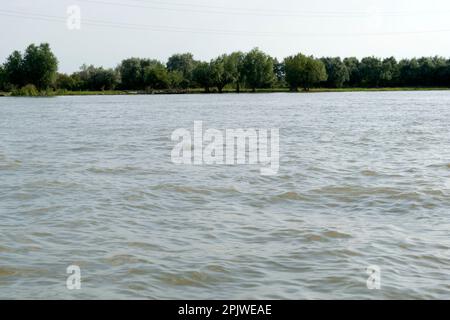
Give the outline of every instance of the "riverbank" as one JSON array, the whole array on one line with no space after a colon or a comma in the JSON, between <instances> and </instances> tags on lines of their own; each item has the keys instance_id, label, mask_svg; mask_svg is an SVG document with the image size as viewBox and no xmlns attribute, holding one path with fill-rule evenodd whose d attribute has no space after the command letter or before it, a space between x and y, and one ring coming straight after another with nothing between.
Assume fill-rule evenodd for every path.
<instances>
[{"instance_id":1,"label":"riverbank","mask_svg":"<svg viewBox=\"0 0 450 320\"><path fill-rule=\"evenodd\" d=\"M293 92L286 88L276 88L258 89L254 92L250 89L241 89L240 93L303 93L350 92L373 92L396 91L445 91L450 90L450 88L438 87L432 88L410 87L398 88L325 88L319 88L311 89L308 91L303 91ZM119 90L103 91L68 91L55 95L62 96L67 96L100 95L137 95L160 94L220 94L216 89L206 93L204 89L197 88L199 89L175 90L162 90L150 92L140 91L123 91ZM234 89L224 89L222 93L225 94L237 93Z\"/></svg>"},{"instance_id":2,"label":"riverbank","mask_svg":"<svg viewBox=\"0 0 450 320\"><path fill-rule=\"evenodd\" d=\"M254 92L249 89L244 89L239 92L242 93L320 93L347 92L378 92L421 91L448 91L450 88L444 87L399 87L397 88L319 88L311 89L308 91L303 91L293 92L286 88L278 88L258 89ZM108 91L56 91L49 94L44 94L41 96L88 96L109 95L107 96L116 95L149 95L156 94L154 95L167 94L221 94L218 92L213 90L206 93L204 89L188 89L186 90L162 90L150 92L144 91L106 90ZM235 89L224 89L222 93L227 94L236 93ZM0 92L0 97L15 96L8 92Z\"/></svg>"}]
</instances>

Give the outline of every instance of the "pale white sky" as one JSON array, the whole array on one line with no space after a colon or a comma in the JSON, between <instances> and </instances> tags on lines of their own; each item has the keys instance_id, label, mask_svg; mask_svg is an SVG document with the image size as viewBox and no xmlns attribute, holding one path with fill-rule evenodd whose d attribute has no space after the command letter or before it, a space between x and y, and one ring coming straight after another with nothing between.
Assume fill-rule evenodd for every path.
<instances>
[{"instance_id":1,"label":"pale white sky","mask_svg":"<svg viewBox=\"0 0 450 320\"><path fill-rule=\"evenodd\" d=\"M122 59L133 56L157 58L164 61L173 53L190 51L199 59L208 60L220 54L237 50L246 51L256 46L280 59L298 52L320 56L394 56L398 58L439 55L450 57L450 1L446 0L315 0L96 0L0 0L0 59L1 63L15 49L23 50L30 43L49 42L60 61L60 70L64 72L76 71L82 63L115 67ZM82 11L82 30L72 32L65 26L66 10L69 5L79 5Z\"/></svg>"}]
</instances>

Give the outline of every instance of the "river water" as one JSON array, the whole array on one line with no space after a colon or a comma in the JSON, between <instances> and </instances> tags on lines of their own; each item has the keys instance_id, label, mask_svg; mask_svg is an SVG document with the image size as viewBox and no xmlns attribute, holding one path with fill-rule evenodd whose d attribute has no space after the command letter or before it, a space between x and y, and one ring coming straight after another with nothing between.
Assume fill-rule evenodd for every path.
<instances>
[{"instance_id":1,"label":"river water","mask_svg":"<svg viewBox=\"0 0 450 320\"><path fill-rule=\"evenodd\" d=\"M450 92L387 92L383 93L362 93L118 96L39 98L0 98L0 299L297 299L450 299ZM194 121L203 121L204 128L279 128L281 160L278 176L262 176L257 166L242 165L230 166L219 165L181 166L171 162L172 132L180 127L192 130ZM81 290L67 290L66 270L71 264L81 268ZM380 290L368 290L367 267L379 267Z\"/></svg>"}]
</instances>

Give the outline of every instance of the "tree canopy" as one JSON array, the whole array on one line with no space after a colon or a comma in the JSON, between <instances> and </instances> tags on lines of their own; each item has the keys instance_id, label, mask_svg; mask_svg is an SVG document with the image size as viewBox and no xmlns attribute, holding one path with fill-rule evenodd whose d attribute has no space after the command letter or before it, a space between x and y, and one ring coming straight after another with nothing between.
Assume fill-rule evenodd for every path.
<instances>
[{"instance_id":1,"label":"tree canopy","mask_svg":"<svg viewBox=\"0 0 450 320\"><path fill-rule=\"evenodd\" d=\"M298 54L294 56L287 57L284 62L285 66L286 78L287 83L290 85L291 90L297 91L300 86L306 91L307 91L313 86L321 82L327 80L327 75L326 71L325 66L322 61L316 59L311 56L311 57L306 56L302 54Z\"/></svg>"},{"instance_id":2,"label":"tree canopy","mask_svg":"<svg viewBox=\"0 0 450 320\"><path fill-rule=\"evenodd\" d=\"M6 62L3 67L4 71L5 81L11 85L17 87L21 87L27 84L33 84L37 89L41 90L46 89L53 85L55 81L58 67L58 61L51 50L49 44L43 43L38 46L31 44L25 51L23 55L19 51L15 51L8 57Z\"/></svg>"},{"instance_id":3,"label":"tree canopy","mask_svg":"<svg viewBox=\"0 0 450 320\"><path fill-rule=\"evenodd\" d=\"M0 65L0 91L6 91L8 83L7 85L7 83L5 70L4 70L3 66Z\"/></svg>"},{"instance_id":4,"label":"tree canopy","mask_svg":"<svg viewBox=\"0 0 450 320\"><path fill-rule=\"evenodd\" d=\"M193 74L192 78L195 83L201 87L205 88L205 92L210 92L210 88L212 85L212 69L210 64L206 62L198 62L193 70Z\"/></svg>"},{"instance_id":5,"label":"tree canopy","mask_svg":"<svg viewBox=\"0 0 450 320\"><path fill-rule=\"evenodd\" d=\"M23 59L23 67L25 74L26 83L34 84L38 90L46 89L52 85L56 79L56 75L58 68L58 60L52 52L50 48L49 44L45 43L38 46L31 44L26 50Z\"/></svg>"},{"instance_id":6,"label":"tree canopy","mask_svg":"<svg viewBox=\"0 0 450 320\"><path fill-rule=\"evenodd\" d=\"M193 76L193 72L198 62L194 58L192 53L184 53L182 54L175 54L171 56L168 60L167 65L167 70L170 72L180 72L183 76L183 80L181 84L182 88L188 88L191 84Z\"/></svg>"},{"instance_id":7,"label":"tree canopy","mask_svg":"<svg viewBox=\"0 0 450 320\"><path fill-rule=\"evenodd\" d=\"M245 55L242 64L241 71L247 85L254 91L258 88L265 88L270 87L273 83L275 79L273 60L272 58L257 48L255 48Z\"/></svg>"},{"instance_id":8,"label":"tree canopy","mask_svg":"<svg viewBox=\"0 0 450 320\"><path fill-rule=\"evenodd\" d=\"M397 61L394 57L383 58L367 57L361 59L350 57L342 59L338 57L328 57L318 58L300 53L286 58L281 61L256 48L246 53L240 51L221 55L207 62L196 60L192 53L173 54L166 63L153 59L132 57L125 59L115 68L108 68L84 65L77 71L70 74L57 73L58 61L47 43L38 45L30 44L23 53L15 50L7 58L4 64L0 66L0 90L9 91L26 87L23 91L33 93L53 89L78 90L90 90L94 91L119 89L152 92L156 90L168 90L183 91L203 88L206 92L232 90L239 92L243 88L255 91L261 88L288 88L295 91L300 88L306 91L315 87L337 88L348 87L356 88L361 87L371 88L384 87L450 87L450 60L442 57L424 57Z\"/></svg>"},{"instance_id":9,"label":"tree canopy","mask_svg":"<svg viewBox=\"0 0 450 320\"><path fill-rule=\"evenodd\" d=\"M75 73L73 76L76 87L80 90L89 90L94 91L111 90L115 89L119 83L120 80L118 75L115 70L111 69L105 69L102 67L89 66L83 65L79 72Z\"/></svg>"},{"instance_id":10,"label":"tree canopy","mask_svg":"<svg viewBox=\"0 0 450 320\"><path fill-rule=\"evenodd\" d=\"M331 58L322 58L321 60L325 67L327 75L327 80L322 82L325 87L332 88L342 88L346 82L350 79L349 71L347 67L343 61L339 57Z\"/></svg>"},{"instance_id":11,"label":"tree canopy","mask_svg":"<svg viewBox=\"0 0 450 320\"><path fill-rule=\"evenodd\" d=\"M144 72L144 83L146 88L154 90L154 89L158 90L167 89L170 87L170 83L169 74L164 64L156 60L153 60L152 63L145 67Z\"/></svg>"},{"instance_id":12,"label":"tree canopy","mask_svg":"<svg viewBox=\"0 0 450 320\"><path fill-rule=\"evenodd\" d=\"M120 74L121 78L121 88L126 89L136 89L141 90L145 88L144 79L144 69L147 64L144 59L136 58L130 58L123 60L120 64L117 69Z\"/></svg>"}]
</instances>

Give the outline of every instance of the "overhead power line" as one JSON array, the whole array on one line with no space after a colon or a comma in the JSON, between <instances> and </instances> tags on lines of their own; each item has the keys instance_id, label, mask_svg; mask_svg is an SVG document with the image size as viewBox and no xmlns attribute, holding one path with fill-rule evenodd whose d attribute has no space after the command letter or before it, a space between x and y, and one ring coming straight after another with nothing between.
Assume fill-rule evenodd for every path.
<instances>
[{"instance_id":1,"label":"overhead power line","mask_svg":"<svg viewBox=\"0 0 450 320\"><path fill-rule=\"evenodd\" d=\"M132 8L147 9L162 11L190 13L195 13L240 16L249 16L272 17L291 17L314 18L344 18L352 17L354 18L365 17L368 16L360 13L343 15L342 14L330 13L295 12L275 11L267 11L244 9L228 8L224 7L204 6L198 7L189 5L164 3L156 2L156 5L147 5L154 2L148 2L144 5L140 4L124 3L99 0L77 0L80 2L90 3L104 5L124 7Z\"/></svg>"},{"instance_id":2,"label":"overhead power line","mask_svg":"<svg viewBox=\"0 0 450 320\"><path fill-rule=\"evenodd\" d=\"M204 13L207 14L232 15L275 17L291 17L314 18L366 18L372 16L394 17L437 14L444 15L449 13L446 11L438 11L434 12L420 11L379 11L375 10L357 11L332 11L288 10L252 8L244 8L199 4L174 2L168 1L161 1L131 0L133 3L114 2L102 0L76 0L80 2L92 3L104 5L119 6L133 8L149 9L156 10L178 12Z\"/></svg>"},{"instance_id":3,"label":"overhead power line","mask_svg":"<svg viewBox=\"0 0 450 320\"><path fill-rule=\"evenodd\" d=\"M394 32L364 33L320 33L282 32L262 31L211 29L195 28L171 26L164 26L140 24L126 23L82 18L82 25L101 27L136 30L160 32L185 33L194 34L216 35L239 36L274 37L355 37L378 36L390 36L411 35L450 32L450 29L416 31ZM0 9L1 16L44 21L66 23L67 17L56 16L18 11Z\"/></svg>"}]
</instances>

